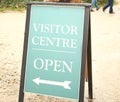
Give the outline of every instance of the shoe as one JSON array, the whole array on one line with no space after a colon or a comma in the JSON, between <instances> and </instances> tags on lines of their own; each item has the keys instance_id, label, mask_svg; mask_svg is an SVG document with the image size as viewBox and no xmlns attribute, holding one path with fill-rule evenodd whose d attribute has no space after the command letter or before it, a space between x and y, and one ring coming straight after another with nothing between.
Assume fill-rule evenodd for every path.
<instances>
[{"instance_id":1,"label":"shoe","mask_svg":"<svg viewBox=\"0 0 120 102\"><path fill-rule=\"evenodd\" d=\"M111 14L115 14L115 12L108 12Z\"/></svg>"},{"instance_id":2,"label":"shoe","mask_svg":"<svg viewBox=\"0 0 120 102\"><path fill-rule=\"evenodd\" d=\"M90 11L93 12L95 11L91 9Z\"/></svg>"},{"instance_id":3,"label":"shoe","mask_svg":"<svg viewBox=\"0 0 120 102\"><path fill-rule=\"evenodd\" d=\"M104 7L103 10L102 8L103 12L105 11Z\"/></svg>"},{"instance_id":4,"label":"shoe","mask_svg":"<svg viewBox=\"0 0 120 102\"><path fill-rule=\"evenodd\" d=\"M100 8L95 9L98 11Z\"/></svg>"}]
</instances>

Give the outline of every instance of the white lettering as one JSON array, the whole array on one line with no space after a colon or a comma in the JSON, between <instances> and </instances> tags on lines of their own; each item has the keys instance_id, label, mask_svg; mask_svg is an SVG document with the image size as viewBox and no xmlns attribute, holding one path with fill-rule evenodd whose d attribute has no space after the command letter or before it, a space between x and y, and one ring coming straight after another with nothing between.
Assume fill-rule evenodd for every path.
<instances>
[{"instance_id":1,"label":"white lettering","mask_svg":"<svg viewBox=\"0 0 120 102\"><path fill-rule=\"evenodd\" d=\"M71 62L61 61L63 60L58 60L46 59L36 58L33 63L35 69L40 70L44 70L49 71L50 70L56 72L67 72L71 73L72 71L73 62L69 61Z\"/></svg>"},{"instance_id":2,"label":"white lettering","mask_svg":"<svg viewBox=\"0 0 120 102\"><path fill-rule=\"evenodd\" d=\"M33 27L35 32L38 32L46 34L45 33L59 34L58 33L63 34L67 35L65 34L73 35L77 35L78 34L78 30L77 26L73 25L63 25L49 24L41 24L33 23Z\"/></svg>"},{"instance_id":3,"label":"white lettering","mask_svg":"<svg viewBox=\"0 0 120 102\"><path fill-rule=\"evenodd\" d=\"M61 38L57 38L53 37L49 38L49 37L38 36L34 36L32 39L32 44L38 46L49 46L53 47L51 46L58 47L71 48L77 48L77 40L75 39Z\"/></svg>"},{"instance_id":4,"label":"white lettering","mask_svg":"<svg viewBox=\"0 0 120 102\"><path fill-rule=\"evenodd\" d=\"M35 69L43 69L44 65L44 61L42 59L38 58L35 59L33 64Z\"/></svg>"}]
</instances>

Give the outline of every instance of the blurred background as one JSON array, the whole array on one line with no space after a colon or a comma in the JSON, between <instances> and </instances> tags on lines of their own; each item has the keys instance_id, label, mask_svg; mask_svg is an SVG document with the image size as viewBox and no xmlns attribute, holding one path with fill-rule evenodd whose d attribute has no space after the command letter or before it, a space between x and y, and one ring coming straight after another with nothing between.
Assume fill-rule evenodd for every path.
<instances>
[{"instance_id":1,"label":"blurred background","mask_svg":"<svg viewBox=\"0 0 120 102\"><path fill-rule=\"evenodd\" d=\"M28 2L37 1L44 1L42 0L0 0L0 8L9 8L7 7L11 8L9 7L14 8L19 8L17 7L21 8L26 7L26 3ZM101 5L105 4L107 1L108 0L98 0L98 4ZM82 0L83 3L91 3L91 0Z\"/></svg>"}]
</instances>

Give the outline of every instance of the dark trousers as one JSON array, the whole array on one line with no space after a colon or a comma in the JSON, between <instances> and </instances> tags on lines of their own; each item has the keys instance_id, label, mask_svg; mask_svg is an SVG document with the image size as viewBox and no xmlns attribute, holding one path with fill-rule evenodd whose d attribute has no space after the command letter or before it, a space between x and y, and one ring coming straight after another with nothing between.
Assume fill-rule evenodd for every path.
<instances>
[{"instance_id":1,"label":"dark trousers","mask_svg":"<svg viewBox=\"0 0 120 102\"><path fill-rule=\"evenodd\" d=\"M108 2L103 8L103 10L107 9L110 5L109 13L112 13L113 11L113 0L108 0Z\"/></svg>"}]
</instances>

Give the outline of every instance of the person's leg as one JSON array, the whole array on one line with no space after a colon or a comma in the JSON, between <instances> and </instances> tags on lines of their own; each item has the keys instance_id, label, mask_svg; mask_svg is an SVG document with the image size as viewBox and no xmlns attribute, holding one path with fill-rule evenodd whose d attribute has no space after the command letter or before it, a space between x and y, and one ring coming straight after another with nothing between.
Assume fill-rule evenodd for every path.
<instances>
[{"instance_id":1,"label":"person's leg","mask_svg":"<svg viewBox=\"0 0 120 102\"><path fill-rule=\"evenodd\" d=\"M98 5L97 0L95 0L96 11L97 10L99 10L99 6Z\"/></svg>"},{"instance_id":2,"label":"person's leg","mask_svg":"<svg viewBox=\"0 0 120 102\"><path fill-rule=\"evenodd\" d=\"M92 10L95 4L95 0L92 0L90 10Z\"/></svg>"},{"instance_id":3,"label":"person's leg","mask_svg":"<svg viewBox=\"0 0 120 102\"><path fill-rule=\"evenodd\" d=\"M110 4L109 0L108 1L108 3L103 7L103 11L105 11L110 5Z\"/></svg>"},{"instance_id":4,"label":"person's leg","mask_svg":"<svg viewBox=\"0 0 120 102\"><path fill-rule=\"evenodd\" d=\"M110 4L110 6L109 13L113 13L113 0L109 0Z\"/></svg>"}]
</instances>

